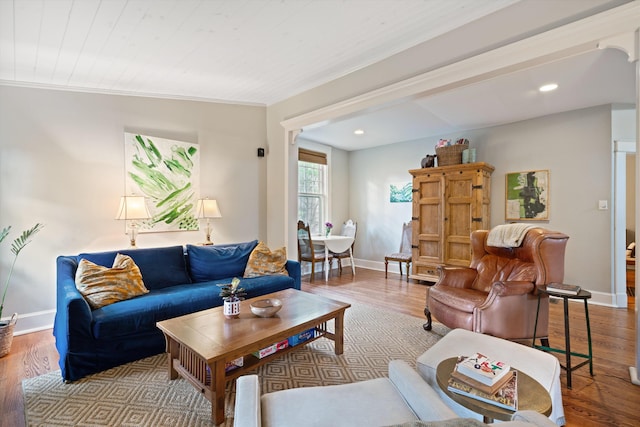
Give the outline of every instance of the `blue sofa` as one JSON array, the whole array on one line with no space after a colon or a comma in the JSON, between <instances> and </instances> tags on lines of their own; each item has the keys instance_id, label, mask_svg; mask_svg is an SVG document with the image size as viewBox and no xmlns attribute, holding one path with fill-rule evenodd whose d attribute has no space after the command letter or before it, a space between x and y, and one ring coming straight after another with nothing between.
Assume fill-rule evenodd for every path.
<instances>
[{"instance_id":1,"label":"blue sofa","mask_svg":"<svg viewBox=\"0 0 640 427\"><path fill-rule=\"evenodd\" d=\"M241 286L247 291L246 299L290 288L301 289L300 263L288 260L286 266L289 276L273 275L242 279L245 268L251 252L258 244L258 240L245 243L209 246L179 246L94 253L84 253L73 256L58 256L57 261L57 308L53 332L60 357L59 363L64 381L75 381L87 375L166 351L164 335L156 326L155 322L222 305L217 284L227 284L235 277L241 278ZM83 258L102 266L111 267L117 253L129 255L140 269L145 286L149 290L147 294L92 310L75 285L75 277L79 261Z\"/></svg>"}]
</instances>

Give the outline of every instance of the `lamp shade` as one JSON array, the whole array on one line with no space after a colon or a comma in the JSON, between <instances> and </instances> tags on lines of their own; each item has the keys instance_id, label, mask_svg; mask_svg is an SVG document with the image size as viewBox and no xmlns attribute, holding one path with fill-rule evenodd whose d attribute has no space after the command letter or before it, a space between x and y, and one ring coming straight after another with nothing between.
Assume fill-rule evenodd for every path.
<instances>
[{"instance_id":1,"label":"lamp shade","mask_svg":"<svg viewBox=\"0 0 640 427\"><path fill-rule=\"evenodd\" d=\"M218 206L216 199L199 199L197 203L196 213L198 218L221 218L221 213Z\"/></svg>"},{"instance_id":2,"label":"lamp shade","mask_svg":"<svg viewBox=\"0 0 640 427\"><path fill-rule=\"evenodd\" d=\"M123 220L128 220L147 219L151 217L150 213L147 207L145 199L143 196L122 196L116 219Z\"/></svg>"}]
</instances>

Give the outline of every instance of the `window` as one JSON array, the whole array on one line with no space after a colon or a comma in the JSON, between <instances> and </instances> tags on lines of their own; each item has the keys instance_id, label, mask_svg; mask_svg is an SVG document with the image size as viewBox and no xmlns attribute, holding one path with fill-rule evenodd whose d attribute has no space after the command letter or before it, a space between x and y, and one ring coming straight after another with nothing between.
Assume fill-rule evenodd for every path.
<instances>
[{"instance_id":1,"label":"window","mask_svg":"<svg viewBox=\"0 0 640 427\"><path fill-rule=\"evenodd\" d=\"M323 229L323 224L326 213L327 206L326 202L327 198L327 168L326 155L301 148L299 150L298 173L298 218L308 224L312 234L321 234Z\"/></svg>"}]
</instances>

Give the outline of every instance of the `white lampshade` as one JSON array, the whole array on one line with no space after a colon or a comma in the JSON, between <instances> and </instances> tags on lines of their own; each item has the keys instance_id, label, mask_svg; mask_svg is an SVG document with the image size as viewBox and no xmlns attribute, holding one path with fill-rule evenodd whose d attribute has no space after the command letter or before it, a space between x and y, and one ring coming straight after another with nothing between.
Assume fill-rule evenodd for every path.
<instances>
[{"instance_id":1,"label":"white lampshade","mask_svg":"<svg viewBox=\"0 0 640 427\"><path fill-rule=\"evenodd\" d=\"M150 213L147 207L145 198L142 196L122 196L116 219L123 220L130 220L147 219L151 217Z\"/></svg>"},{"instance_id":2,"label":"white lampshade","mask_svg":"<svg viewBox=\"0 0 640 427\"><path fill-rule=\"evenodd\" d=\"M197 203L196 213L198 218L220 218L221 214L216 199L199 199Z\"/></svg>"}]
</instances>

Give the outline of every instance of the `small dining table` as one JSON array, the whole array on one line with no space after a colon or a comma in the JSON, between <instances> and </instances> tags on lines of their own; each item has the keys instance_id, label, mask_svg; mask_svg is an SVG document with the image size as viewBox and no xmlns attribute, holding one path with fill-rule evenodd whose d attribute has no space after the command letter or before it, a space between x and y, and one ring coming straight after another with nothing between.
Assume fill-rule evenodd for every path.
<instances>
[{"instance_id":1,"label":"small dining table","mask_svg":"<svg viewBox=\"0 0 640 427\"><path fill-rule=\"evenodd\" d=\"M340 253L348 250L349 252L350 259L353 275L355 275L355 268L351 246L354 241L354 237L335 235L330 235L326 236L320 235L311 236L314 244L323 244L325 251L325 281L328 281L328 276L330 267L329 262L329 251L336 253Z\"/></svg>"}]
</instances>

